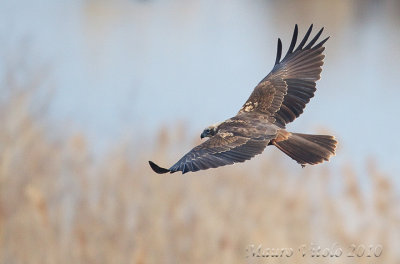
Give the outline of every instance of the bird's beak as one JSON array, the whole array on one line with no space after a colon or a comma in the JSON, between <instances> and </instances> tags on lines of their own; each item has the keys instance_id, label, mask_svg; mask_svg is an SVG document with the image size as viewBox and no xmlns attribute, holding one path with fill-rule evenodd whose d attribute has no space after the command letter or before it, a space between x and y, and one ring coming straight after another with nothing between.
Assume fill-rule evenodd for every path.
<instances>
[{"instance_id":1,"label":"bird's beak","mask_svg":"<svg viewBox=\"0 0 400 264\"><path fill-rule=\"evenodd\" d=\"M205 133L203 132L200 137L202 140L205 136L206 137Z\"/></svg>"}]
</instances>

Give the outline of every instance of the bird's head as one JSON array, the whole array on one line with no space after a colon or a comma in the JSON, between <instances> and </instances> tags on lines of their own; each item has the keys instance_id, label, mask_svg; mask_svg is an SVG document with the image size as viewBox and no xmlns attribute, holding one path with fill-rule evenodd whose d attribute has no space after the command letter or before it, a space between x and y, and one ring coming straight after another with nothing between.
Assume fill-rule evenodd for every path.
<instances>
[{"instance_id":1,"label":"bird's head","mask_svg":"<svg viewBox=\"0 0 400 264\"><path fill-rule=\"evenodd\" d=\"M204 129L200 136L202 140L205 137L211 137L215 135L218 131L218 127L219 123L218 124L212 125Z\"/></svg>"}]
</instances>

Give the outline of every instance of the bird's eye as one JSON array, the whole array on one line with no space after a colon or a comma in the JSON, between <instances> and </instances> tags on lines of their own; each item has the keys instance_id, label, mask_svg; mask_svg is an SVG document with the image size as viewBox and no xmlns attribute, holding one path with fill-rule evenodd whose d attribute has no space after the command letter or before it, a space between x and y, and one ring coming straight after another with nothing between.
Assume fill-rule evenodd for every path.
<instances>
[{"instance_id":1,"label":"bird's eye","mask_svg":"<svg viewBox=\"0 0 400 264\"><path fill-rule=\"evenodd\" d=\"M210 129L206 129L206 133L210 133Z\"/></svg>"}]
</instances>

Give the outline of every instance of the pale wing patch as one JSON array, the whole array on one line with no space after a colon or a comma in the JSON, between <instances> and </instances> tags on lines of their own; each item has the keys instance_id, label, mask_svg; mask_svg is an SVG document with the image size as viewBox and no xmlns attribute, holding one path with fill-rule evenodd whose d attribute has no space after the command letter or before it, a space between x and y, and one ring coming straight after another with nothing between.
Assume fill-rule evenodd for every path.
<instances>
[{"instance_id":1,"label":"pale wing patch","mask_svg":"<svg viewBox=\"0 0 400 264\"><path fill-rule=\"evenodd\" d=\"M250 102L246 102L244 106L241 109L241 111L250 112L254 110L254 109L258 107L258 102L252 103L254 102L248 101Z\"/></svg>"},{"instance_id":2,"label":"pale wing patch","mask_svg":"<svg viewBox=\"0 0 400 264\"><path fill-rule=\"evenodd\" d=\"M226 120L224 123L246 123L246 121L238 119L233 119L235 120L231 119Z\"/></svg>"},{"instance_id":3,"label":"pale wing patch","mask_svg":"<svg viewBox=\"0 0 400 264\"><path fill-rule=\"evenodd\" d=\"M222 132L217 134L220 135L222 138L231 137L235 134L228 132Z\"/></svg>"}]
</instances>

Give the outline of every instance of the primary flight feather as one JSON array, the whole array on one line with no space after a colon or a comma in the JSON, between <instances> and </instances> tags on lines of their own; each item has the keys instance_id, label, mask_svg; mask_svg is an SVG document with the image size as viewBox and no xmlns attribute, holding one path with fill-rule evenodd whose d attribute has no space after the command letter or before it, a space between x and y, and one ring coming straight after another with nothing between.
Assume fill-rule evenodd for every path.
<instances>
[{"instance_id":1,"label":"primary flight feather","mask_svg":"<svg viewBox=\"0 0 400 264\"><path fill-rule=\"evenodd\" d=\"M316 81L320 79L324 57L323 52L325 48L323 44L330 38L328 37L317 43L323 28L307 43L311 33L313 25L311 25L299 45L295 49L298 33L298 28L296 24L291 43L285 56L281 61L282 47L281 39L278 39L277 54L275 64L272 70L255 88L249 98L235 116L223 122L206 128L201 134L201 138L208 137L209 139L191 150L169 169L163 168L149 160L150 167L157 173L198 171L246 161L259 154L269 145L275 146L303 166L307 164L317 164L328 160L334 154L337 142L333 136L325 135L312 135L289 132L285 130L286 124L292 121L302 113L306 105L314 95L316 88Z\"/></svg>"}]
</instances>

